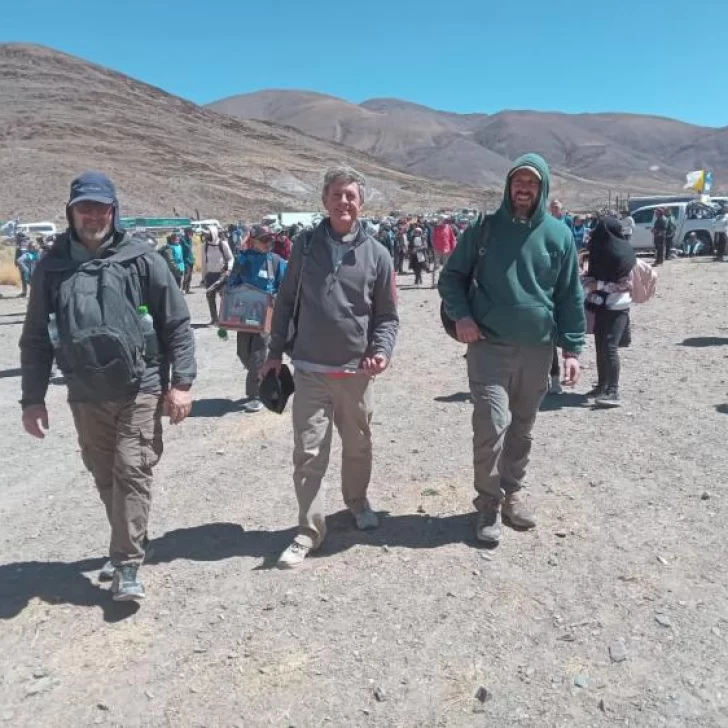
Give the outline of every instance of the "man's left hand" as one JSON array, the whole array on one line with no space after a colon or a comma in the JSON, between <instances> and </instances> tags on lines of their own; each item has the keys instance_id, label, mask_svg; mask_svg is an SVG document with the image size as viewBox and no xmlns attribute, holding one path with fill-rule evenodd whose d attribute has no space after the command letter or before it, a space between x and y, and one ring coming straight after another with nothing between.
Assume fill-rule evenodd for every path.
<instances>
[{"instance_id":1,"label":"man's left hand","mask_svg":"<svg viewBox=\"0 0 728 728\"><path fill-rule=\"evenodd\" d=\"M384 372L389 364L388 358L381 354L377 354L373 356L362 359L362 366L365 372L370 376L375 376Z\"/></svg>"},{"instance_id":2,"label":"man's left hand","mask_svg":"<svg viewBox=\"0 0 728 728\"><path fill-rule=\"evenodd\" d=\"M563 361L564 377L562 382L565 386L572 387L578 383L581 371L579 360L574 357L565 357Z\"/></svg>"},{"instance_id":3,"label":"man's left hand","mask_svg":"<svg viewBox=\"0 0 728 728\"><path fill-rule=\"evenodd\" d=\"M169 416L171 424L178 424L188 417L191 411L192 405L192 394L189 385L178 385L169 389L165 396L164 409L165 414Z\"/></svg>"}]
</instances>

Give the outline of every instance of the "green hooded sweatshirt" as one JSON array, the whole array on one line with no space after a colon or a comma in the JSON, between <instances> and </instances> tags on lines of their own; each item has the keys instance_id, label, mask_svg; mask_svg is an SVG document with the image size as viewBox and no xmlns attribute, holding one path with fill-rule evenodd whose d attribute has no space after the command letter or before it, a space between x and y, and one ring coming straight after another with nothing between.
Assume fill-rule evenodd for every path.
<instances>
[{"instance_id":1,"label":"green hooded sweatshirt","mask_svg":"<svg viewBox=\"0 0 728 728\"><path fill-rule=\"evenodd\" d=\"M564 224L546 212L550 186L550 173L546 161L537 154L527 154L517 159L508 175L503 202L497 212L490 217L491 227L484 256L479 254L482 220L478 220L466 230L441 273L438 288L448 314L454 321L472 316L488 341L530 346L555 344L569 353L579 354L584 346L585 330L584 296L579 274L577 254L571 231ZM510 195L510 179L514 171L523 166L533 167L540 172L542 180L539 203L530 219L520 220L514 216ZM476 285L471 284L474 269Z\"/></svg>"}]
</instances>

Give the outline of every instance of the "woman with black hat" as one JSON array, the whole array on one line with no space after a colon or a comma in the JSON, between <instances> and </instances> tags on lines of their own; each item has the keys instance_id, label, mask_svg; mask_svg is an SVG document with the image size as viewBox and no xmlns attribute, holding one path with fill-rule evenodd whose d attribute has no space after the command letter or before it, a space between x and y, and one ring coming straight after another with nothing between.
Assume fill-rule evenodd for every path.
<instances>
[{"instance_id":1,"label":"woman with black hat","mask_svg":"<svg viewBox=\"0 0 728 728\"><path fill-rule=\"evenodd\" d=\"M591 236L588 268L584 283L587 294L586 305L594 314L594 331L597 360L598 384L588 395L596 397L595 404L600 407L620 407L619 393L620 361L618 347L629 325L629 313L632 285L630 275L636 263L636 256L630 244L625 238L620 221L611 216L600 221Z\"/></svg>"}]
</instances>

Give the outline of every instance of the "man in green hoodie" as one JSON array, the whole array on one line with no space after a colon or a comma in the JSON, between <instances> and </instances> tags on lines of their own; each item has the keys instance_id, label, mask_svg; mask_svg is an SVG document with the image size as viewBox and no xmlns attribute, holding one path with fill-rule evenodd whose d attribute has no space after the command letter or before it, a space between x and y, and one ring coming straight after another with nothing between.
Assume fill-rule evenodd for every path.
<instances>
[{"instance_id":1,"label":"man in green hoodie","mask_svg":"<svg viewBox=\"0 0 728 728\"><path fill-rule=\"evenodd\" d=\"M442 272L438 286L448 316L455 321L458 341L468 344L468 373L474 406L473 421L474 483L477 494L474 503L478 513L476 537L485 543L498 543L501 535L501 513L515 527L532 528L536 523L520 496L531 448L533 424L546 391L554 344L563 349L565 384L573 387L580 375L578 357L585 340L585 320L582 290L573 235L564 224L546 213L551 177L545 160L534 153L519 158L508 174L503 203L494 215L480 218L464 234Z\"/></svg>"}]
</instances>

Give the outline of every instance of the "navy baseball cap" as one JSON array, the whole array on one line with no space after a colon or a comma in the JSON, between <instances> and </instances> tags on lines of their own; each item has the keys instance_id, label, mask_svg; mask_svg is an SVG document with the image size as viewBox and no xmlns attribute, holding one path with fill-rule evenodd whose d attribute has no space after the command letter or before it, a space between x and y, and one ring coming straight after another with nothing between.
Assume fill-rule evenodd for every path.
<instances>
[{"instance_id":1,"label":"navy baseball cap","mask_svg":"<svg viewBox=\"0 0 728 728\"><path fill-rule=\"evenodd\" d=\"M72 181L70 192L69 207L79 202L86 201L91 201L111 205L115 205L117 201L115 186L109 178L103 173L90 171L91 172L85 172Z\"/></svg>"},{"instance_id":2,"label":"navy baseball cap","mask_svg":"<svg viewBox=\"0 0 728 728\"><path fill-rule=\"evenodd\" d=\"M265 243L269 243L275 240L276 236L274 232L267 226L263 225L253 225L249 230L249 238L252 240L257 240Z\"/></svg>"}]
</instances>

